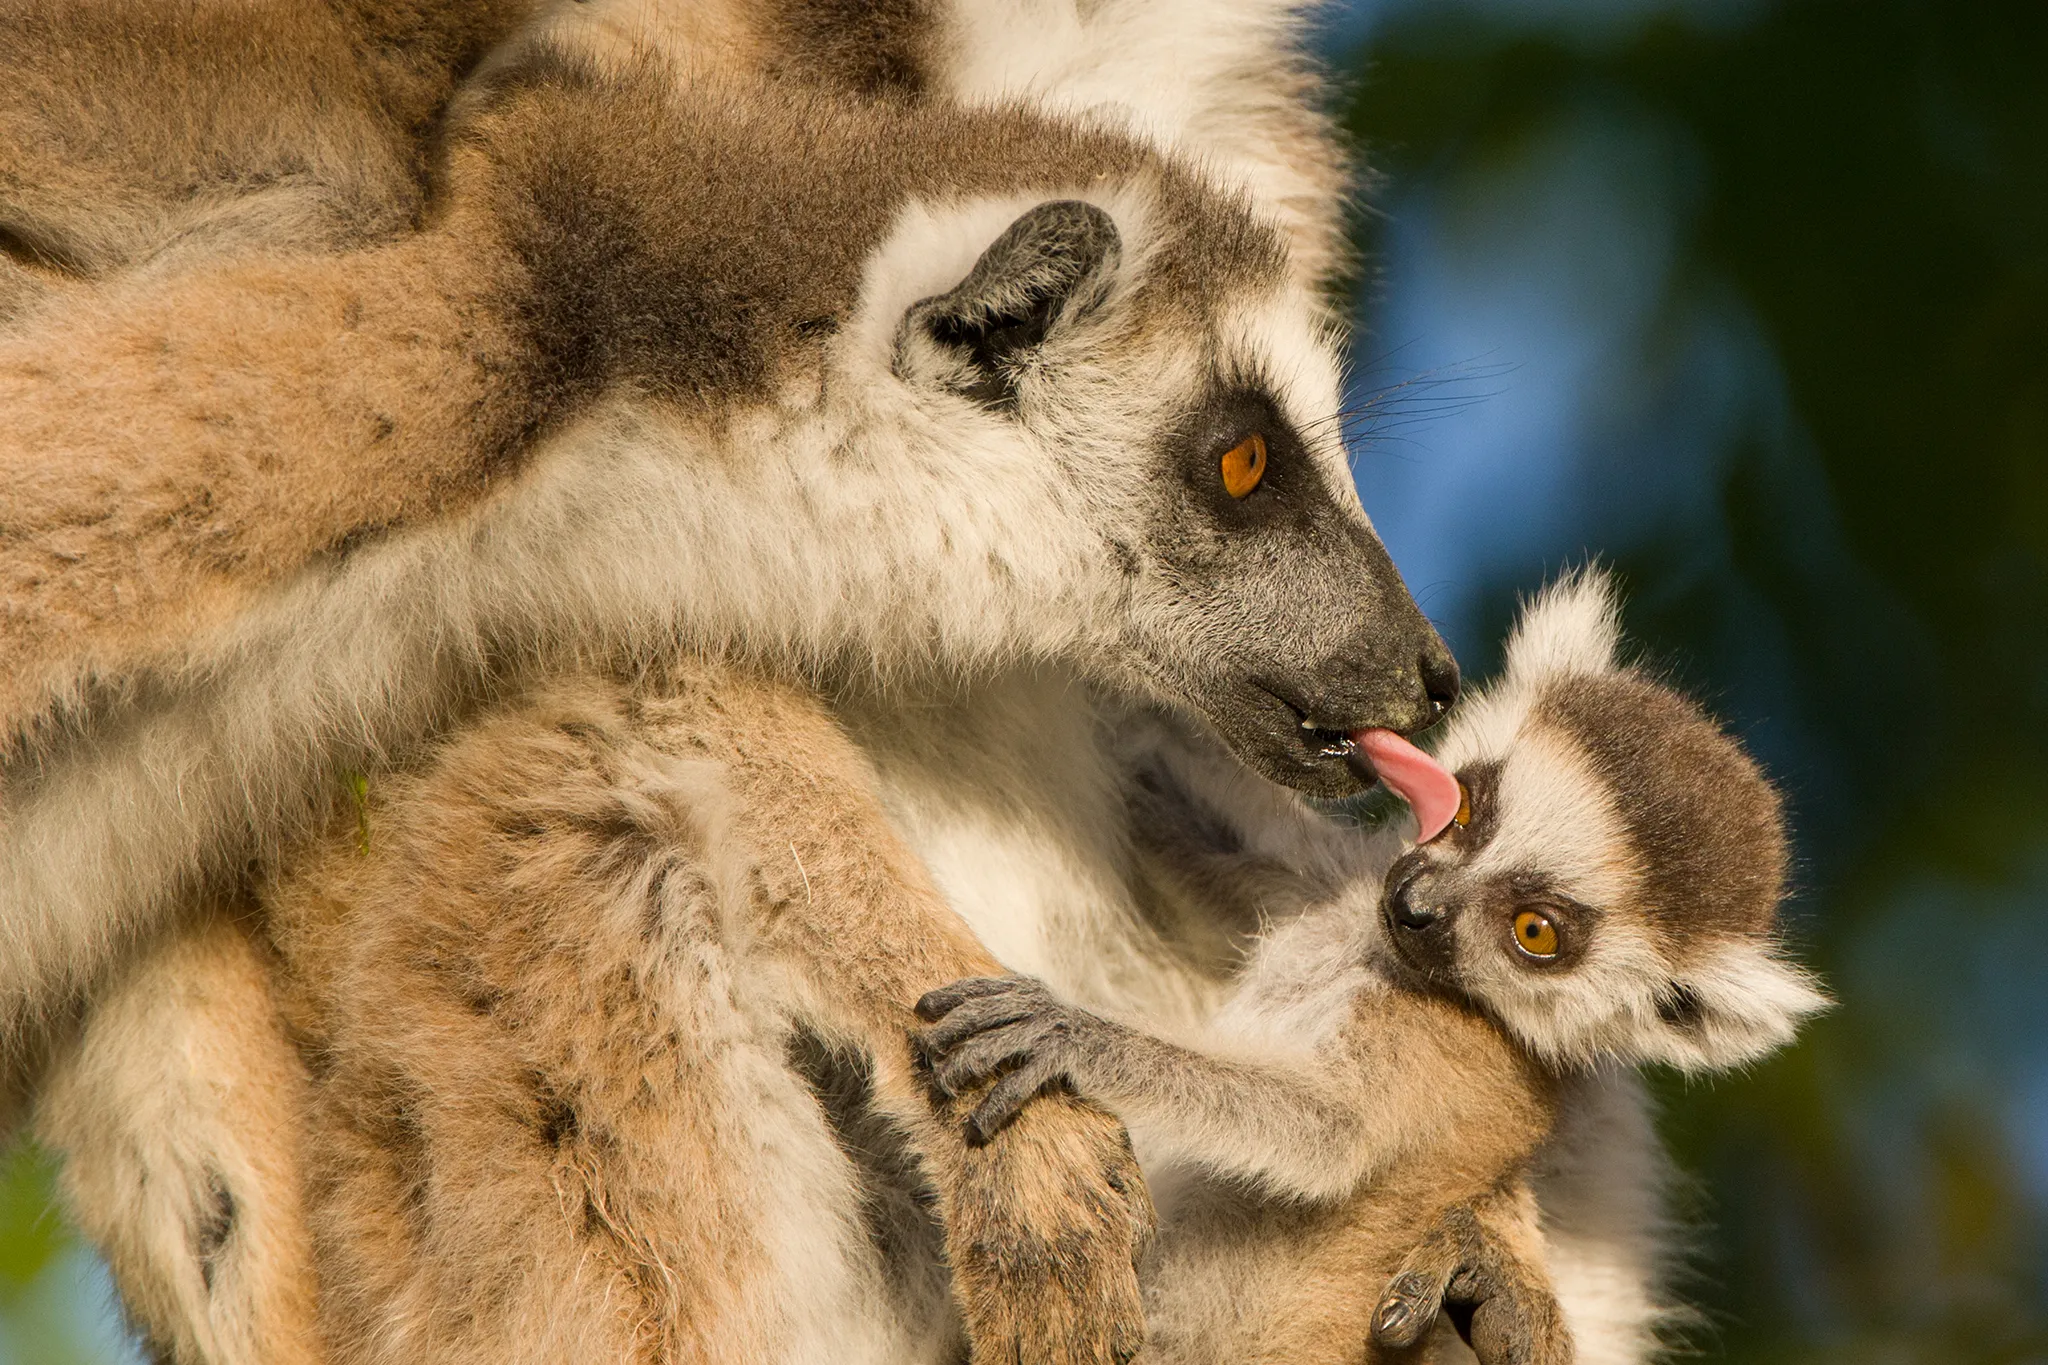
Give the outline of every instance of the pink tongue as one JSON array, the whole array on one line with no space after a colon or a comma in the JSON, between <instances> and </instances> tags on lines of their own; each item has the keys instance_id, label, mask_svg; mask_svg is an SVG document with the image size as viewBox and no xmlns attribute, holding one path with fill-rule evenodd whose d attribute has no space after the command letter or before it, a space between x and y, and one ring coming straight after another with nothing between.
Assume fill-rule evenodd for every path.
<instances>
[{"instance_id":1,"label":"pink tongue","mask_svg":"<svg viewBox=\"0 0 2048 1365\"><path fill-rule=\"evenodd\" d=\"M1377 728L1357 731L1351 736L1389 789L1409 803L1418 825L1417 842L1428 842L1452 821L1461 803L1457 780L1431 757L1392 730Z\"/></svg>"}]
</instances>

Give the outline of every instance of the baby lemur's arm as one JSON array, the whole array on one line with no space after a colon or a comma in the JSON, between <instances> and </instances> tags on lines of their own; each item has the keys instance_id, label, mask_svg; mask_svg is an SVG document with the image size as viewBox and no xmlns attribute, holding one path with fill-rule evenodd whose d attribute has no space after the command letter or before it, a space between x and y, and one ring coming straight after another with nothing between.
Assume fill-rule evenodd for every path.
<instances>
[{"instance_id":1,"label":"baby lemur's arm","mask_svg":"<svg viewBox=\"0 0 2048 1365\"><path fill-rule=\"evenodd\" d=\"M1444 1147L1482 1124L1497 1135L1512 1128L1531 1150L1549 1128L1548 1085L1534 1067L1465 1010L1391 987L1364 963L1361 944L1334 942L1356 919L1334 910L1312 913L1267 937L1217 1035L1220 1041L1184 1046L1065 1003L1035 979L1011 977L965 980L924 996L918 1013L934 1022L922 1038L939 1089L953 1094L1002 1074L970 1121L978 1137L994 1134L1033 1095L1060 1082L1111 1107L1159 1156L1254 1185L1274 1195L1315 1200L1340 1199L1408 1155ZM1301 1020L1328 1020L1311 1032Z\"/></svg>"}]
</instances>

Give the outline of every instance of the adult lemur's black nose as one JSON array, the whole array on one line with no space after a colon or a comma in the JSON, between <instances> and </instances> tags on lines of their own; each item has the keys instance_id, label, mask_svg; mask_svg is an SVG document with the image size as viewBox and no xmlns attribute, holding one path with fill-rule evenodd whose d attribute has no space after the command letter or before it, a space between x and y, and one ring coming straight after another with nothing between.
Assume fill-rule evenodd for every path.
<instances>
[{"instance_id":1,"label":"adult lemur's black nose","mask_svg":"<svg viewBox=\"0 0 2048 1365\"><path fill-rule=\"evenodd\" d=\"M1434 714L1440 716L1453 704L1459 694L1461 681L1460 671L1455 659L1441 640L1433 637L1419 657L1419 671L1424 690Z\"/></svg>"}]
</instances>

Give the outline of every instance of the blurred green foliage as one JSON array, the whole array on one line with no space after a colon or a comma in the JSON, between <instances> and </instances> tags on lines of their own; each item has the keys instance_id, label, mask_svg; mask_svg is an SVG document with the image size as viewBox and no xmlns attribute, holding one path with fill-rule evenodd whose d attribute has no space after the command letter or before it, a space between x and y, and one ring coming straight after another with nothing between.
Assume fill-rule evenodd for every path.
<instances>
[{"instance_id":1,"label":"blurred green foliage","mask_svg":"<svg viewBox=\"0 0 2048 1365\"><path fill-rule=\"evenodd\" d=\"M33 1144L21 1141L0 1155L0 1365L124 1365L138 1358L115 1314L102 1268L78 1240L55 1206L53 1166Z\"/></svg>"},{"instance_id":2,"label":"blurred green foliage","mask_svg":"<svg viewBox=\"0 0 2048 1365\"><path fill-rule=\"evenodd\" d=\"M1789 419L1776 437L1737 432L1710 487L1717 504L1644 525L1626 517L1627 482L1588 494L1595 511L1548 546L1550 566L1591 548L1620 565L1631 584L1630 628L1748 732L1790 792L1801 841L1799 938L1842 1002L1796 1049L1747 1076L1707 1085L1666 1084L1669 1135L1699 1185L1692 1203L1705 1228L1691 1291L1709 1313L1695 1344L1712 1357L1744 1361L2048 1361L2048 549L2048 5L2035 0L1798 0L1587 25L1551 8L1406 4L1383 16L1358 58L1348 121L1385 177L1384 199L1509 175L1533 144L1588 107L1661 132L1685 201L1678 256L1664 276L1668 312L1716 290L1739 300L1779 368ZM1478 641L1500 637L1516 592L1541 581L1538 561L1489 585Z\"/></svg>"}]
</instances>

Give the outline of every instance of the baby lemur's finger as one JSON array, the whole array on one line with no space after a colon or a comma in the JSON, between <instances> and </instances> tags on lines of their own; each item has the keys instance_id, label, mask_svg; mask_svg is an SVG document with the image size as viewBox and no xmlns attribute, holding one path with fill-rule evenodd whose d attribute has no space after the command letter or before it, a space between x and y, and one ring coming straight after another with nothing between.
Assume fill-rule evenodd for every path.
<instances>
[{"instance_id":1,"label":"baby lemur's finger","mask_svg":"<svg viewBox=\"0 0 2048 1365\"><path fill-rule=\"evenodd\" d=\"M1016 977L981 977L963 979L925 993L915 1004L914 1011L921 1020L932 1021L941 1018L968 1000L1007 990L1014 985Z\"/></svg>"},{"instance_id":2,"label":"baby lemur's finger","mask_svg":"<svg viewBox=\"0 0 2048 1365\"><path fill-rule=\"evenodd\" d=\"M993 1028L969 1038L934 1058L931 1076L942 1094L954 1096L1031 1057L1048 1032L1038 1019L1027 1018Z\"/></svg>"},{"instance_id":3,"label":"baby lemur's finger","mask_svg":"<svg viewBox=\"0 0 2048 1365\"><path fill-rule=\"evenodd\" d=\"M978 1035L1031 1019L1036 1011L1035 1002L1004 993L969 1000L954 1008L935 1024L917 1034L918 1041L927 1056L937 1061Z\"/></svg>"},{"instance_id":4,"label":"baby lemur's finger","mask_svg":"<svg viewBox=\"0 0 2048 1365\"><path fill-rule=\"evenodd\" d=\"M1033 1057L1006 1075L996 1084L971 1116L968 1126L970 1140L983 1145L991 1140L1007 1126L1030 1101L1064 1079L1062 1068L1056 1060L1048 1057Z\"/></svg>"}]
</instances>

